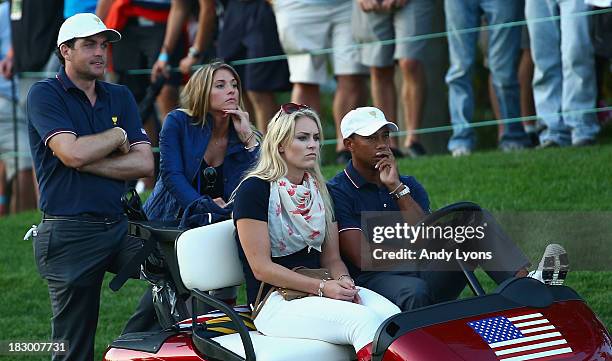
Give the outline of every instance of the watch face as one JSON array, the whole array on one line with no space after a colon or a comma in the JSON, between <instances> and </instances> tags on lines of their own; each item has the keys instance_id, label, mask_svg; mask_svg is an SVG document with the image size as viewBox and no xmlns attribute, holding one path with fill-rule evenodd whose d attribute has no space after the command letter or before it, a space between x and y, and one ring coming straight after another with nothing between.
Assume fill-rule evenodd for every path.
<instances>
[{"instance_id":1,"label":"watch face","mask_svg":"<svg viewBox=\"0 0 612 361\"><path fill-rule=\"evenodd\" d=\"M403 190L398 193L395 194L396 199L398 199L408 194L410 194L410 190L408 186L406 184Z\"/></svg>"}]
</instances>

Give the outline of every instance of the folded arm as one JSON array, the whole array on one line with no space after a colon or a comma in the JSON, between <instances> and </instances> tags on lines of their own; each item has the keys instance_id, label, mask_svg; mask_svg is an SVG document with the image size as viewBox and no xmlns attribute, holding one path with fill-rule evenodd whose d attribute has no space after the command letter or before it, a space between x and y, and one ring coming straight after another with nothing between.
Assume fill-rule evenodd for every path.
<instances>
[{"instance_id":1,"label":"folded arm","mask_svg":"<svg viewBox=\"0 0 612 361\"><path fill-rule=\"evenodd\" d=\"M107 157L78 168L79 171L93 174L104 177L120 180L130 180L145 177L152 177L154 172L154 160L150 145L142 143L132 146L127 154L112 156Z\"/></svg>"},{"instance_id":2,"label":"folded arm","mask_svg":"<svg viewBox=\"0 0 612 361\"><path fill-rule=\"evenodd\" d=\"M80 168L97 161L101 160L120 148L126 141L126 136L124 131L117 127L114 127L103 132L91 135L82 136L78 137L74 134L68 132L60 133L51 137L48 141L48 145L51 149L56 157L66 166L72 168Z\"/></svg>"}]
</instances>

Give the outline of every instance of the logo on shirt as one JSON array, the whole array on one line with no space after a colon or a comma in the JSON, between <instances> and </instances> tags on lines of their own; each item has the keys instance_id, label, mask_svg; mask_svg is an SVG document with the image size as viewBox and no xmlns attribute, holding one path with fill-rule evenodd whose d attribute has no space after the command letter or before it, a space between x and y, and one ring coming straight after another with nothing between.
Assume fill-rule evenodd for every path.
<instances>
[{"instance_id":1,"label":"logo on shirt","mask_svg":"<svg viewBox=\"0 0 612 361\"><path fill-rule=\"evenodd\" d=\"M114 116L110 119L112 119L113 126L117 126L118 118L117 116Z\"/></svg>"}]
</instances>

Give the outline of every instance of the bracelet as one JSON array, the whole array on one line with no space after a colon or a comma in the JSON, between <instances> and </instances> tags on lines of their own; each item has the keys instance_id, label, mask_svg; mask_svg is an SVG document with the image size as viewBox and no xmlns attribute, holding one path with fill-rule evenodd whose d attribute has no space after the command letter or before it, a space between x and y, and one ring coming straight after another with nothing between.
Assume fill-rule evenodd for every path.
<instances>
[{"instance_id":1,"label":"bracelet","mask_svg":"<svg viewBox=\"0 0 612 361\"><path fill-rule=\"evenodd\" d=\"M319 286L317 293L317 294L319 297L323 297L323 292L325 285L325 284L327 281L328 280L324 279L320 281Z\"/></svg>"},{"instance_id":2,"label":"bracelet","mask_svg":"<svg viewBox=\"0 0 612 361\"><path fill-rule=\"evenodd\" d=\"M250 147L245 146L244 148L245 150L249 150L253 149L261 144L258 142L255 143L255 144Z\"/></svg>"},{"instance_id":3,"label":"bracelet","mask_svg":"<svg viewBox=\"0 0 612 361\"><path fill-rule=\"evenodd\" d=\"M159 53L157 61L162 61L167 63L169 59L169 57L168 53L164 52L160 52L160 55Z\"/></svg>"},{"instance_id":4,"label":"bracelet","mask_svg":"<svg viewBox=\"0 0 612 361\"><path fill-rule=\"evenodd\" d=\"M246 145L248 145L248 144L253 137L255 136L255 132L253 130L251 133L243 143Z\"/></svg>"},{"instance_id":5,"label":"bracelet","mask_svg":"<svg viewBox=\"0 0 612 361\"><path fill-rule=\"evenodd\" d=\"M200 55L201 54L199 49L197 47L193 46L191 46L188 50L188 56L194 58L198 58Z\"/></svg>"},{"instance_id":6,"label":"bracelet","mask_svg":"<svg viewBox=\"0 0 612 361\"><path fill-rule=\"evenodd\" d=\"M390 195L394 194L403 184L401 181L400 183L393 191L389 192Z\"/></svg>"}]
</instances>

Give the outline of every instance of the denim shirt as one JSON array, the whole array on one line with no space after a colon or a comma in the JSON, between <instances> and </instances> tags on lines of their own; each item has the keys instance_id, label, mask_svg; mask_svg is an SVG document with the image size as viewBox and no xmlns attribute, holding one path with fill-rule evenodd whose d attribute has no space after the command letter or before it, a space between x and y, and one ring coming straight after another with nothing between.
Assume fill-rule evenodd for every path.
<instances>
[{"instance_id":1,"label":"denim shirt","mask_svg":"<svg viewBox=\"0 0 612 361\"><path fill-rule=\"evenodd\" d=\"M160 174L153 191L143 208L149 220L156 220L161 221L176 220L181 209L185 209L195 200L208 195L201 196L192 185L196 175L200 168L206 150L212 134L213 124L212 118L208 115L204 126L193 124L194 119L183 111L178 109L170 112L164 122L160 136ZM228 144L223 163L223 178L224 192L223 199L227 201L247 170L254 164L259 152L259 148L249 152L239 139L232 123L230 123Z\"/></svg>"}]
</instances>

